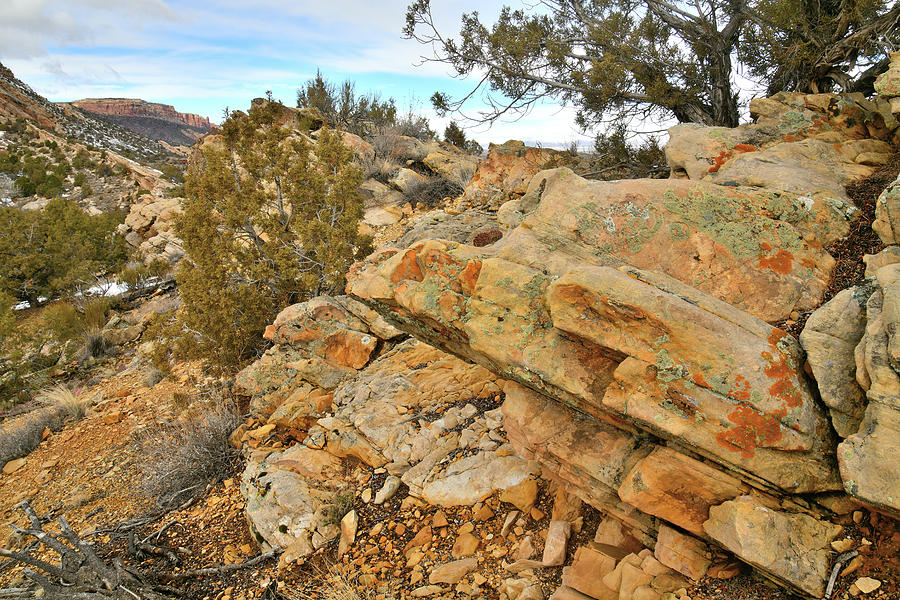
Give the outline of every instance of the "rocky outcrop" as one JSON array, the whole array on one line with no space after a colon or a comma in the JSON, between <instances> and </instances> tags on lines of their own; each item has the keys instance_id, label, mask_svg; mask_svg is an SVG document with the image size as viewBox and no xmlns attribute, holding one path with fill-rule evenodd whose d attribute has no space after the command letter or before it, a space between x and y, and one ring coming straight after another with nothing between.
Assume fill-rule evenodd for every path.
<instances>
[{"instance_id":1,"label":"rocky outcrop","mask_svg":"<svg viewBox=\"0 0 900 600\"><path fill-rule=\"evenodd\" d=\"M463 194L464 199L475 205L490 208L495 210L507 201L523 196L533 178L539 171L575 163L572 155L566 152L549 149L525 146L521 141L511 140L501 144L491 144L486 158L479 163Z\"/></svg>"},{"instance_id":2,"label":"rocky outcrop","mask_svg":"<svg viewBox=\"0 0 900 600\"><path fill-rule=\"evenodd\" d=\"M491 373L415 340L397 341L400 334L370 309L348 298L321 297L284 309L265 335L276 344L262 358L236 376L237 391L252 396L251 409L260 426L241 432L242 439L254 448L242 480L249 521L264 544L286 548L286 562L304 557L334 538L338 531L327 517L337 495L355 491L355 484L335 475L347 461L356 461L387 472L394 485L375 495L375 502L383 502L403 484L410 495L440 506L472 505L503 489L514 488L531 475L535 468L513 452L500 428L502 391L498 379ZM303 443L275 451L263 451L260 440L276 432Z\"/></svg>"},{"instance_id":3,"label":"rocky outcrop","mask_svg":"<svg viewBox=\"0 0 900 600\"><path fill-rule=\"evenodd\" d=\"M900 515L900 474L896 467L895 457L900 450L900 421L897 417L900 407L900 338L896 338L900 325L900 253L892 246L876 256L866 256L868 278L864 284L843 291L811 315L800 338L807 351L807 359L838 434L846 439L838 446L837 457L846 491L864 502L896 516Z\"/></svg>"},{"instance_id":4,"label":"rocky outcrop","mask_svg":"<svg viewBox=\"0 0 900 600\"><path fill-rule=\"evenodd\" d=\"M873 290L868 287L843 290L809 317L800 338L816 381L821 399L829 409L832 424L839 436L845 437L857 431L865 409L865 395L856 380L856 363L853 352L865 332L866 303Z\"/></svg>"},{"instance_id":5,"label":"rocky outcrop","mask_svg":"<svg viewBox=\"0 0 900 600\"><path fill-rule=\"evenodd\" d=\"M656 535L656 517L701 534L709 508L744 493L750 487L796 493L833 491L840 488L830 428L803 375L800 348L789 336L750 315L664 275L627 267L571 266L559 276L447 242L428 241L397 253L385 252L351 274L348 290L369 302L403 328L430 343L470 359L522 385L507 391L505 426L518 453L542 463L545 474L571 486L585 500L629 524L646 544ZM668 442L668 450L659 449L663 442L647 443L647 436ZM575 418L571 405L592 418ZM772 575L791 582L790 572ZM657 486L648 491L644 479ZM552 255L544 264L554 266Z\"/></svg>"},{"instance_id":6,"label":"rocky outcrop","mask_svg":"<svg viewBox=\"0 0 900 600\"><path fill-rule=\"evenodd\" d=\"M177 237L172 229L173 220L181 213L181 198L161 198L153 196L143 196L141 201L133 204L123 224L119 225L119 231L130 246L139 250L147 262L159 259L165 260L170 264L175 264L184 256L181 239Z\"/></svg>"},{"instance_id":7,"label":"rocky outcrop","mask_svg":"<svg viewBox=\"0 0 900 600\"><path fill-rule=\"evenodd\" d=\"M823 380L816 391L805 369L805 354L794 338L771 324L820 305L835 262L823 248L847 234L858 212L845 195L844 185L867 175L887 160L893 128L883 115L884 104L829 96L782 95L753 104L757 122L735 130L689 127L674 130L669 158L682 180L586 181L565 168L537 172L523 193L499 208L498 220L512 230L483 249L441 239L421 240L399 249L382 248L349 273L347 291L413 336L484 367L505 378L504 427L517 454L540 464L543 473L626 526L635 539L655 548L664 565L697 577L711 564L704 548L724 548L800 594L821 595L830 569L829 543L838 531L826 519L842 486L859 499L890 512L898 471L883 462L898 449L887 396L896 392L891 360L889 293L860 289L839 296L811 318L802 339L809 352L809 371ZM887 256L870 261L881 286L892 287L894 267ZM822 499L822 506L795 499L796 493ZM832 424L843 441L838 449Z\"/></svg>"}]
</instances>

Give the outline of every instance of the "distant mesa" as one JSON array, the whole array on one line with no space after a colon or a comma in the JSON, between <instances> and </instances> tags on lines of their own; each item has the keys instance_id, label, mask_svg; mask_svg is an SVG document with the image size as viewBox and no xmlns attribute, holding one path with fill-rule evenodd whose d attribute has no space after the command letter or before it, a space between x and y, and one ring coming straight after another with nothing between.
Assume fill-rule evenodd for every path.
<instances>
[{"instance_id":1,"label":"distant mesa","mask_svg":"<svg viewBox=\"0 0 900 600\"><path fill-rule=\"evenodd\" d=\"M118 98L90 98L67 103L72 106L98 115L116 124L156 140L175 145L190 145L216 127L207 118L194 114L177 112L173 106L136 99Z\"/></svg>"}]
</instances>

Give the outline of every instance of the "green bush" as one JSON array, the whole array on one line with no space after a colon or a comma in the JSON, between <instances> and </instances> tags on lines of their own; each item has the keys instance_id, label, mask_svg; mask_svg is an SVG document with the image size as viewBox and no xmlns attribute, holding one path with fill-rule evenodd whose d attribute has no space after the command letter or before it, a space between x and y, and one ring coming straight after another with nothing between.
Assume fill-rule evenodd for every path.
<instances>
[{"instance_id":1,"label":"green bush","mask_svg":"<svg viewBox=\"0 0 900 600\"><path fill-rule=\"evenodd\" d=\"M346 269L369 251L370 239L359 234L358 227L363 211L359 187L363 175L353 161L353 153L333 130L323 129L315 146L278 123L284 107L271 101L254 105L248 113L234 112L221 127L225 148L206 148L187 174L184 212L175 222L175 232L183 241L186 257L180 264L177 278L183 303L180 320L165 345L186 358L200 358L217 367L230 368L257 354L263 345L262 332L282 308L310 297L343 289Z\"/></svg>"}]
</instances>

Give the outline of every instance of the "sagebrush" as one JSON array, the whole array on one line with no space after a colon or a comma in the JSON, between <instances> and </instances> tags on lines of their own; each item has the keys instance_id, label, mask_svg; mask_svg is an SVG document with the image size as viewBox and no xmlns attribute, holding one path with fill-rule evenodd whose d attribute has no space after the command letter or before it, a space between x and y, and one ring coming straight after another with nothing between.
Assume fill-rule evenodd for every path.
<instances>
[{"instance_id":1,"label":"sagebrush","mask_svg":"<svg viewBox=\"0 0 900 600\"><path fill-rule=\"evenodd\" d=\"M200 405L183 421L158 424L141 433L136 440L142 460L140 467L143 477L142 492L163 508L172 508L201 493L210 482L227 477L233 470L239 452L229 444L229 436L242 420L235 405L230 402L217 399Z\"/></svg>"}]
</instances>

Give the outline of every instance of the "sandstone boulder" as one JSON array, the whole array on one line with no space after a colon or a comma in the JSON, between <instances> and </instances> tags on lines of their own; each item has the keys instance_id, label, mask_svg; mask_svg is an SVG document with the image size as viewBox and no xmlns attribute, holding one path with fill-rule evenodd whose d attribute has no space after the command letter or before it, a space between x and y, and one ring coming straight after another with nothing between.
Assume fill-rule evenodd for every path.
<instances>
[{"instance_id":1,"label":"sandstone boulder","mask_svg":"<svg viewBox=\"0 0 900 600\"><path fill-rule=\"evenodd\" d=\"M450 181L458 183L464 187L472 176L479 161L478 157L466 153L447 143L439 142L426 143L427 155L421 160L427 168L437 175Z\"/></svg>"},{"instance_id":2,"label":"sandstone boulder","mask_svg":"<svg viewBox=\"0 0 900 600\"><path fill-rule=\"evenodd\" d=\"M868 402L862 422L856 432L839 445L837 455L846 491L861 500L894 515L900 515L900 472L895 465L900 448L900 351L900 265L895 263L883 267L876 272L877 287L866 302L866 325L864 335L856 348L856 378L865 391Z\"/></svg>"},{"instance_id":3,"label":"sandstone boulder","mask_svg":"<svg viewBox=\"0 0 900 600\"><path fill-rule=\"evenodd\" d=\"M333 457L324 452L302 448L303 452L294 451L290 453L277 452L259 462L250 460L242 477L241 490L246 500L246 515L252 530L267 548L278 547L291 550L292 559L301 559L339 535L339 527L328 522L328 507L342 486Z\"/></svg>"},{"instance_id":4,"label":"sandstone boulder","mask_svg":"<svg viewBox=\"0 0 900 600\"><path fill-rule=\"evenodd\" d=\"M393 187L401 192L409 192L416 186L425 182L426 178L417 172L407 168L400 168L395 176L390 181L390 183Z\"/></svg>"},{"instance_id":5,"label":"sandstone boulder","mask_svg":"<svg viewBox=\"0 0 900 600\"><path fill-rule=\"evenodd\" d=\"M840 526L818 520L806 514L793 514L772 509L762 504L750 496L743 496L710 509L710 518L703 526L708 535L743 560L762 569L782 582L818 599L823 595L829 572L830 541L843 530Z\"/></svg>"},{"instance_id":6,"label":"sandstone boulder","mask_svg":"<svg viewBox=\"0 0 900 600\"><path fill-rule=\"evenodd\" d=\"M864 393L856 380L856 365L854 351L864 333L866 322L865 305L872 292L871 286L862 286L843 290L810 316L799 338L807 354L807 359L817 383L822 401L828 406L833 426L840 437L846 437L857 431L866 406Z\"/></svg>"},{"instance_id":7,"label":"sandstone boulder","mask_svg":"<svg viewBox=\"0 0 900 600\"><path fill-rule=\"evenodd\" d=\"M900 178L891 185L876 200L875 220L872 224L872 228L885 244L900 244Z\"/></svg>"},{"instance_id":8,"label":"sandstone boulder","mask_svg":"<svg viewBox=\"0 0 900 600\"><path fill-rule=\"evenodd\" d=\"M900 97L900 51L895 51L890 54L891 63L888 70L877 78L874 84L876 93L885 98L891 98Z\"/></svg>"}]
</instances>

